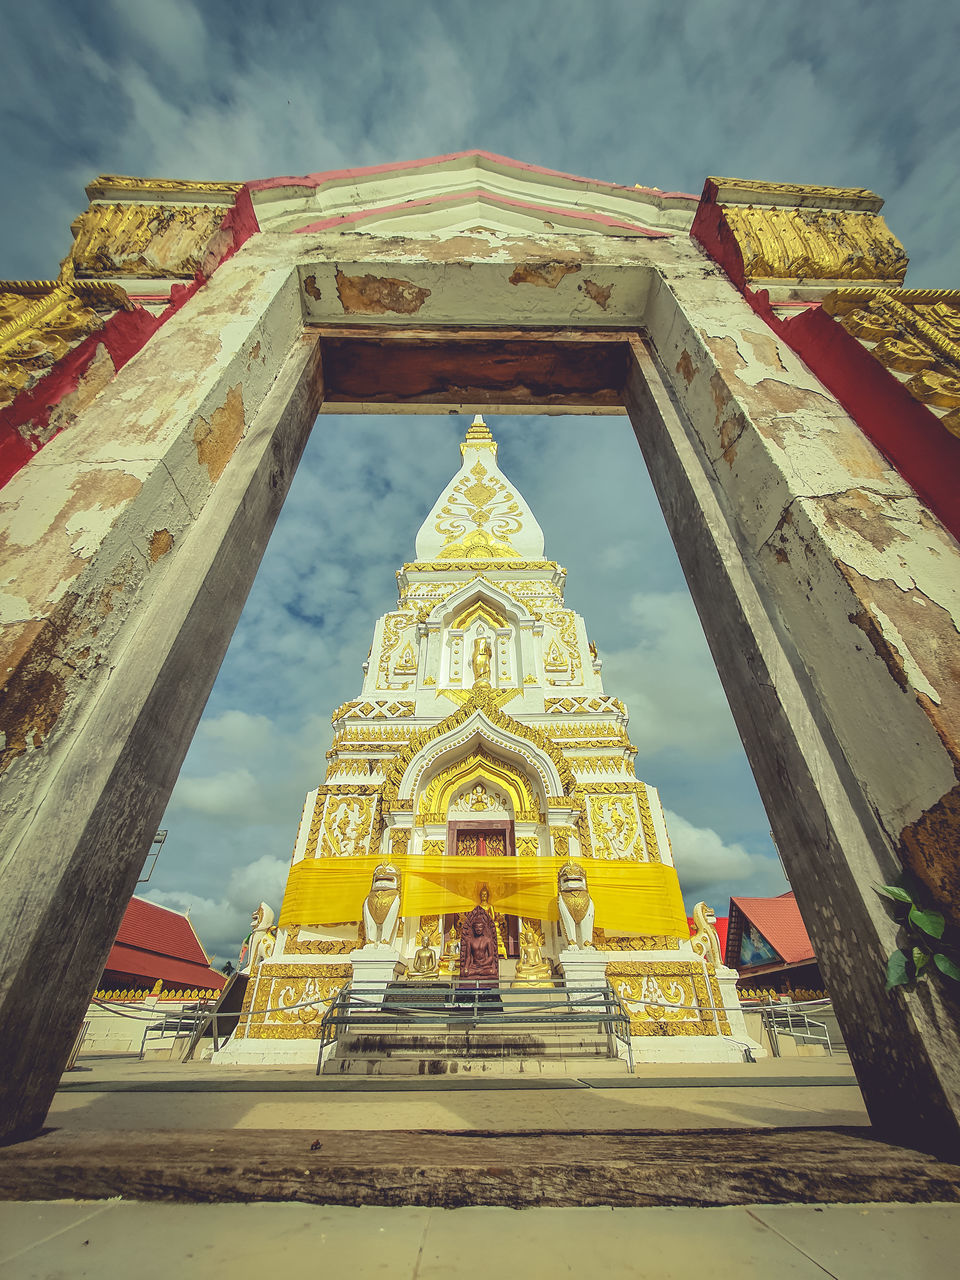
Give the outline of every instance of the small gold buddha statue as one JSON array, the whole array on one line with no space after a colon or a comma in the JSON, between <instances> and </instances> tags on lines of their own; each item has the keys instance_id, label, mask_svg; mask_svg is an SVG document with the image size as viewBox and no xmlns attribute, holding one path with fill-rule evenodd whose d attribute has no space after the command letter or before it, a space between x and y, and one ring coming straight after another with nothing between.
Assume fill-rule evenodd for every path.
<instances>
[{"instance_id":1,"label":"small gold buddha statue","mask_svg":"<svg viewBox=\"0 0 960 1280\"><path fill-rule=\"evenodd\" d=\"M439 975L444 976L457 976L459 972L460 944L457 926L453 924L446 939L439 964Z\"/></svg>"},{"instance_id":2,"label":"small gold buddha statue","mask_svg":"<svg viewBox=\"0 0 960 1280\"><path fill-rule=\"evenodd\" d=\"M526 924L522 932L520 942L520 956L517 962L515 979L511 986L538 986L553 985L552 969L549 961L544 958L539 937L531 925Z\"/></svg>"},{"instance_id":3,"label":"small gold buddha statue","mask_svg":"<svg viewBox=\"0 0 960 1280\"><path fill-rule=\"evenodd\" d=\"M428 944L431 931L425 928L418 936L420 945L415 953L413 963L407 968L407 978L424 979L437 977L439 973L436 950Z\"/></svg>"}]
</instances>

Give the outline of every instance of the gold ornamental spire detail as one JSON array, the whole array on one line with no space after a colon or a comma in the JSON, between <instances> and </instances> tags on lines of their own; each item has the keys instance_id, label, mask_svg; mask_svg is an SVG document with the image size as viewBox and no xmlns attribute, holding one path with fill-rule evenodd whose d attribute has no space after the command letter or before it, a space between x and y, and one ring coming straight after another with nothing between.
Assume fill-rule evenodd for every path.
<instances>
[{"instance_id":1,"label":"gold ornamental spire detail","mask_svg":"<svg viewBox=\"0 0 960 1280\"><path fill-rule=\"evenodd\" d=\"M477 413L467 431L464 441L460 444L461 455L463 456L467 447L491 449L496 457L497 446L481 414Z\"/></svg>"}]
</instances>

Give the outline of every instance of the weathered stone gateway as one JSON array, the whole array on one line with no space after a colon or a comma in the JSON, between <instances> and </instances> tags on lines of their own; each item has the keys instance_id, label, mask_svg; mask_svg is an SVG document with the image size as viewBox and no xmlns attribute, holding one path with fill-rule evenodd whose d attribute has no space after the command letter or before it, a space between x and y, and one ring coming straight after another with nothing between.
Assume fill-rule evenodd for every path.
<instances>
[{"instance_id":1,"label":"weathered stone gateway","mask_svg":"<svg viewBox=\"0 0 960 1280\"><path fill-rule=\"evenodd\" d=\"M937 977L913 991L884 992L885 965L897 933L873 887L909 867L954 925L960 921L958 744L960 740L960 560L956 482L960 424L960 295L902 290L906 258L867 191L707 179L702 197L612 186L473 153L383 168L230 185L106 177L96 181L58 280L0 285L0 456L4 469L4 846L0 883L7 925L2 938L3 1133L24 1136L39 1127L312 424L319 411L628 412L643 451L840 1018L874 1123L889 1137L960 1150L960 1043L956 1002Z\"/></svg>"}]
</instances>

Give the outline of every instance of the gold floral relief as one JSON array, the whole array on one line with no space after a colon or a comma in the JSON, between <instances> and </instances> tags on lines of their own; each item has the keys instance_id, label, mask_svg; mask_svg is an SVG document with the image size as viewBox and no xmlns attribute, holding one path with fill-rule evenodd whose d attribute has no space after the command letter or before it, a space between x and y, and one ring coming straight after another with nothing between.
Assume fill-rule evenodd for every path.
<instances>
[{"instance_id":1,"label":"gold floral relief","mask_svg":"<svg viewBox=\"0 0 960 1280\"><path fill-rule=\"evenodd\" d=\"M594 945L597 950L625 952L679 950L681 939L664 935L617 935L609 934L602 928L594 927Z\"/></svg>"},{"instance_id":2,"label":"gold floral relief","mask_svg":"<svg viewBox=\"0 0 960 1280\"><path fill-rule=\"evenodd\" d=\"M404 638L411 630L415 623L415 615L409 607L405 610L388 614L384 618L379 654L377 684L378 688L388 688L391 680L391 669L395 670L394 655Z\"/></svg>"},{"instance_id":3,"label":"gold floral relief","mask_svg":"<svg viewBox=\"0 0 960 1280\"><path fill-rule=\"evenodd\" d=\"M394 827L390 829L390 849L391 857L401 857L407 854L409 846L410 836L411 833L409 828L404 828Z\"/></svg>"},{"instance_id":4,"label":"gold floral relief","mask_svg":"<svg viewBox=\"0 0 960 1280\"><path fill-rule=\"evenodd\" d=\"M447 496L434 527L445 540L439 558L452 559L463 557L490 560L519 557L506 540L522 528L521 509L513 496L496 474L489 474L481 462L477 462L466 477L460 479Z\"/></svg>"},{"instance_id":5,"label":"gold floral relief","mask_svg":"<svg viewBox=\"0 0 960 1280\"><path fill-rule=\"evenodd\" d=\"M595 856L607 859L638 860L637 838L640 827L635 795L607 796L590 794L588 798L588 810L590 827Z\"/></svg>"},{"instance_id":6,"label":"gold floral relief","mask_svg":"<svg viewBox=\"0 0 960 1280\"><path fill-rule=\"evenodd\" d=\"M319 857L333 857L361 855L367 851L376 797L370 794L347 794L326 795L321 829L319 835ZM308 838L307 856L313 856Z\"/></svg>"},{"instance_id":7,"label":"gold floral relief","mask_svg":"<svg viewBox=\"0 0 960 1280\"><path fill-rule=\"evenodd\" d=\"M709 984L702 965L686 961L612 961L606 967L606 975L629 1012L632 1035L730 1035L729 1019L723 1009L719 983L711 967L707 966Z\"/></svg>"},{"instance_id":8,"label":"gold floral relief","mask_svg":"<svg viewBox=\"0 0 960 1280\"><path fill-rule=\"evenodd\" d=\"M316 1038L323 1012L352 975L352 965L289 965L261 966L249 1018L241 1018L246 1037L252 1039L285 1039ZM304 1009L292 1006L316 1001Z\"/></svg>"},{"instance_id":9,"label":"gold floral relief","mask_svg":"<svg viewBox=\"0 0 960 1280\"><path fill-rule=\"evenodd\" d=\"M332 939L328 938L310 939L301 939L299 933L301 925L294 925L288 931L284 951L287 954L341 955L350 953L359 946L357 937L346 939Z\"/></svg>"}]
</instances>

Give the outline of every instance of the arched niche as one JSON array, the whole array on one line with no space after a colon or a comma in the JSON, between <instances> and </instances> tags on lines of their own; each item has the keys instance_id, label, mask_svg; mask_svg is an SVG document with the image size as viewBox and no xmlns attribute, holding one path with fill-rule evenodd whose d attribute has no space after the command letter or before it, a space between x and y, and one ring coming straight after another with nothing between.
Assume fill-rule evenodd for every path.
<instances>
[{"instance_id":1,"label":"arched niche","mask_svg":"<svg viewBox=\"0 0 960 1280\"><path fill-rule=\"evenodd\" d=\"M491 583L475 578L432 609L428 622L440 628L440 683L469 689L474 683L472 660L476 641L483 636L489 642L491 651L490 680L493 687L516 687L523 683L523 655L521 629L531 630L535 620L527 608Z\"/></svg>"}]
</instances>

